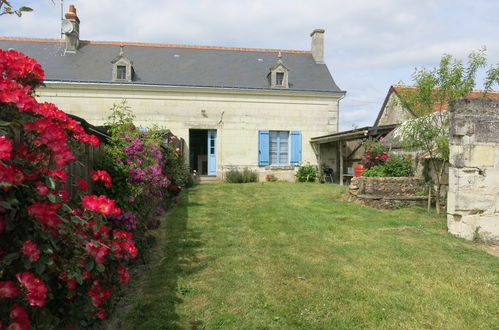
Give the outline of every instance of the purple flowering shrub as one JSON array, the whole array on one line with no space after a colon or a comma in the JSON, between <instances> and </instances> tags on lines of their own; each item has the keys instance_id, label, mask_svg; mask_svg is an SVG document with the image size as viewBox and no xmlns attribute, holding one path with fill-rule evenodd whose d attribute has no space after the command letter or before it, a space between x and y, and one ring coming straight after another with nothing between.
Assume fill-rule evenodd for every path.
<instances>
[{"instance_id":1,"label":"purple flowering shrub","mask_svg":"<svg viewBox=\"0 0 499 330\"><path fill-rule=\"evenodd\" d=\"M113 187L108 195L116 200L118 205L123 211L121 215L110 217L110 222L118 228L127 229L131 228L142 233L143 238L146 231L157 227L164 208L169 204L169 200L180 192L187 184L190 178L181 152L181 142L167 131L163 130L140 131L133 123L134 116L129 106L124 102L114 105L108 123L111 136L109 143L105 147L101 167L109 172L113 179Z\"/></svg>"}]
</instances>

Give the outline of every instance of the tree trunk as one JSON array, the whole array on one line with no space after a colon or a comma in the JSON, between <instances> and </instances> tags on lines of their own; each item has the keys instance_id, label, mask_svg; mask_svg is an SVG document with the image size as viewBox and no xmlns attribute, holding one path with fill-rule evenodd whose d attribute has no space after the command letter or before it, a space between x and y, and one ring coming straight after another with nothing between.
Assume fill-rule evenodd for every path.
<instances>
[{"instance_id":1,"label":"tree trunk","mask_svg":"<svg viewBox=\"0 0 499 330\"><path fill-rule=\"evenodd\" d=\"M431 207L431 201L432 191L432 187L430 183L428 186L428 194L427 207L427 211L429 214Z\"/></svg>"}]
</instances>

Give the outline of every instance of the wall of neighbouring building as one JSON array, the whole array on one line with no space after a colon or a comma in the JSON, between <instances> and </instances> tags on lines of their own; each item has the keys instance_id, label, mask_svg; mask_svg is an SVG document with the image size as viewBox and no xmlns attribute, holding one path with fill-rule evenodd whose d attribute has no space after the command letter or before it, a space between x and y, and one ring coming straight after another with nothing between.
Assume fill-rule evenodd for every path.
<instances>
[{"instance_id":1,"label":"wall of neighbouring building","mask_svg":"<svg viewBox=\"0 0 499 330\"><path fill-rule=\"evenodd\" d=\"M217 161L217 177L221 179L226 170L234 167L242 169L246 167L258 171L261 179L268 173L276 174L279 179L294 180L295 167L258 167L258 130L267 130L302 131L302 162L317 165L317 159L308 141L313 137L336 132L338 124L338 95L324 93L275 91L266 91L148 86L47 83L47 87L39 91L39 98L44 101L52 102L68 113L83 117L92 125L102 125L106 120L114 103L118 103L125 98L136 115L136 124L142 127L149 127L155 124L170 129L172 133L184 139L189 147L189 129L216 129L218 146Z\"/></svg>"},{"instance_id":2,"label":"wall of neighbouring building","mask_svg":"<svg viewBox=\"0 0 499 330\"><path fill-rule=\"evenodd\" d=\"M470 240L477 237L486 240L499 240L499 99L461 99L454 101L450 104L450 142L449 189L448 194L447 219L449 231L456 235Z\"/></svg>"},{"instance_id":3,"label":"wall of neighbouring building","mask_svg":"<svg viewBox=\"0 0 499 330\"><path fill-rule=\"evenodd\" d=\"M397 94L394 92L390 94L390 95L385 105L385 107L382 111L382 114L377 123L378 126L397 124L399 124L413 117L407 109L403 107L400 99Z\"/></svg>"}]
</instances>

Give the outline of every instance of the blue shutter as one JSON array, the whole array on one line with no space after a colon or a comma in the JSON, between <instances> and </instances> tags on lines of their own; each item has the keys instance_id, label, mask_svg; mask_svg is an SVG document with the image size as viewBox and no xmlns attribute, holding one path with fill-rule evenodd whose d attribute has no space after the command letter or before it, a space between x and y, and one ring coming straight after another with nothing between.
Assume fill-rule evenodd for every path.
<instances>
[{"instance_id":1,"label":"blue shutter","mask_svg":"<svg viewBox=\"0 0 499 330\"><path fill-rule=\"evenodd\" d=\"M299 131L291 131L290 134L291 136L290 140L291 144L290 149L291 149L290 162L292 166L299 164L301 161L302 146L301 139L301 132Z\"/></svg>"},{"instance_id":2,"label":"blue shutter","mask_svg":"<svg viewBox=\"0 0 499 330\"><path fill-rule=\"evenodd\" d=\"M269 160L270 156L269 147L269 130L260 130L259 133L259 153L258 162L259 166L263 166L270 165L270 161Z\"/></svg>"}]
</instances>

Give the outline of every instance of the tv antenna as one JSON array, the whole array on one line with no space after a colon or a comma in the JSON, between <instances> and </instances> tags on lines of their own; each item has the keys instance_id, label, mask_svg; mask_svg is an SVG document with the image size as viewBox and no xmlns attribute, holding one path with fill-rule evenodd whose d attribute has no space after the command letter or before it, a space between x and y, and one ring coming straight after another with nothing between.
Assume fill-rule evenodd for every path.
<instances>
[{"instance_id":1,"label":"tv antenna","mask_svg":"<svg viewBox=\"0 0 499 330\"><path fill-rule=\"evenodd\" d=\"M64 8L63 10L63 0L60 0L60 16L61 20L60 29L60 38L62 39L64 34L63 31L63 24L62 24L64 19L63 12Z\"/></svg>"}]
</instances>

